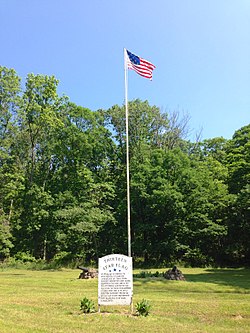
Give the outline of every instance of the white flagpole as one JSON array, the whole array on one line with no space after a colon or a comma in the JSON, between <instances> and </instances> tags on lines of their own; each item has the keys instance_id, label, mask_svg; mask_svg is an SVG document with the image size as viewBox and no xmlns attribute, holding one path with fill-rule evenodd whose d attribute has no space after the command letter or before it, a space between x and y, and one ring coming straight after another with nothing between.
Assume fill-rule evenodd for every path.
<instances>
[{"instance_id":1,"label":"white flagpole","mask_svg":"<svg viewBox=\"0 0 250 333\"><path fill-rule=\"evenodd\" d=\"M127 57L127 53L125 47L124 50L124 62L125 92L125 103L126 123L126 156L127 176L127 217L128 237L128 256L131 257L131 234L130 213L130 183L129 162L129 143L128 122L128 76Z\"/></svg>"}]
</instances>

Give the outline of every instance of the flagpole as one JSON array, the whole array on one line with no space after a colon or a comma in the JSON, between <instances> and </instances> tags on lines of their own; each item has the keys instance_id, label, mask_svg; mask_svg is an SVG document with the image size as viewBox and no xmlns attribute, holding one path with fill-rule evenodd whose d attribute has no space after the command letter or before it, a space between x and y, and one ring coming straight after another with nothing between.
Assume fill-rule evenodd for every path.
<instances>
[{"instance_id":1,"label":"flagpole","mask_svg":"<svg viewBox=\"0 0 250 333\"><path fill-rule=\"evenodd\" d=\"M127 57L126 50L124 47L124 68L125 88L125 105L126 125L126 163L127 183L127 218L128 238L128 256L131 257L131 233L130 212L130 183L129 162L129 143L128 122L128 74Z\"/></svg>"}]
</instances>

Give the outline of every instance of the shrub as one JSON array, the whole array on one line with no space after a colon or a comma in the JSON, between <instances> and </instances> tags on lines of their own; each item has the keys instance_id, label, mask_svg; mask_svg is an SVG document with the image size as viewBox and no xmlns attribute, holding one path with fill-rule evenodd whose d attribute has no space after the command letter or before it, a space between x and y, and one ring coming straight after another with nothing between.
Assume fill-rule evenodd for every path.
<instances>
[{"instance_id":1,"label":"shrub","mask_svg":"<svg viewBox=\"0 0 250 333\"><path fill-rule=\"evenodd\" d=\"M24 263L32 263L36 262L36 258L32 256L29 252L18 252L14 255L14 259L20 261Z\"/></svg>"},{"instance_id":2,"label":"shrub","mask_svg":"<svg viewBox=\"0 0 250 333\"><path fill-rule=\"evenodd\" d=\"M72 261L72 254L70 252L62 251L58 253L53 257L52 262L54 265L58 267L65 266L70 262Z\"/></svg>"},{"instance_id":3,"label":"shrub","mask_svg":"<svg viewBox=\"0 0 250 333\"><path fill-rule=\"evenodd\" d=\"M81 311L84 313L91 313L95 312L95 308L94 303L93 301L88 299L89 298L84 297L81 301L80 306Z\"/></svg>"},{"instance_id":4,"label":"shrub","mask_svg":"<svg viewBox=\"0 0 250 333\"><path fill-rule=\"evenodd\" d=\"M184 253L183 259L186 265L190 265L192 267L205 267L210 264L209 259L206 255L202 254L201 250L197 248L193 249L188 249L185 254Z\"/></svg>"},{"instance_id":5,"label":"shrub","mask_svg":"<svg viewBox=\"0 0 250 333\"><path fill-rule=\"evenodd\" d=\"M137 274L132 275L136 278L147 278L156 277L156 278L164 276L163 275L163 273L161 273L158 271L157 271L153 273L150 271L142 271Z\"/></svg>"},{"instance_id":6,"label":"shrub","mask_svg":"<svg viewBox=\"0 0 250 333\"><path fill-rule=\"evenodd\" d=\"M145 316L145 317L149 315L149 311L151 307L151 306L147 300L143 299L141 302L137 302L136 305L136 314L140 316Z\"/></svg>"},{"instance_id":7,"label":"shrub","mask_svg":"<svg viewBox=\"0 0 250 333\"><path fill-rule=\"evenodd\" d=\"M139 272L141 273L135 274L134 275L135 277L142 278L146 278L148 275L148 273L144 271Z\"/></svg>"}]
</instances>

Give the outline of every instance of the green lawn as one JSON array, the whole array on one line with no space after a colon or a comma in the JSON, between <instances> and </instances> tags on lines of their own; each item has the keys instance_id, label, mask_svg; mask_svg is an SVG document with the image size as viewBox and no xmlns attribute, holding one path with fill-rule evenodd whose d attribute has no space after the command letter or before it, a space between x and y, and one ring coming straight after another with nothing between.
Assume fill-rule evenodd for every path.
<instances>
[{"instance_id":1,"label":"green lawn","mask_svg":"<svg viewBox=\"0 0 250 333\"><path fill-rule=\"evenodd\" d=\"M144 298L150 302L152 306L149 317L140 317L130 314L130 307L101 307L102 312L84 315L80 311L80 300L86 296L97 304L97 279L89 280L78 280L79 270L41 271L6 269L0 270L0 333L7 333L71 333L90 332L94 333L121 332L179 332L187 333L204 332L218 333L227 332L250 332L250 269L199 269L181 268L187 281L170 281L160 278L134 279L134 304Z\"/></svg>"}]
</instances>

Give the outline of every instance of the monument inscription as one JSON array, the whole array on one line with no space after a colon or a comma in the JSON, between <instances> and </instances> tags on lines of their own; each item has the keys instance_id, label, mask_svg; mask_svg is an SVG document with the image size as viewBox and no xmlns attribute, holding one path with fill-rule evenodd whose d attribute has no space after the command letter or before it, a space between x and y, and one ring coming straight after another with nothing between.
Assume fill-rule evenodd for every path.
<instances>
[{"instance_id":1,"label":"monument inscription","mask_svg":"<svg viewBox=\"0 0 250 333\"><path fill-rule=\"evenodd\" d=\"M132 262L132 258L124 255L118 254L113 254L100 258L99 257L98 270L98 305L131 305L132 301L133 287Z\"/></svg>"}]
</instances>

